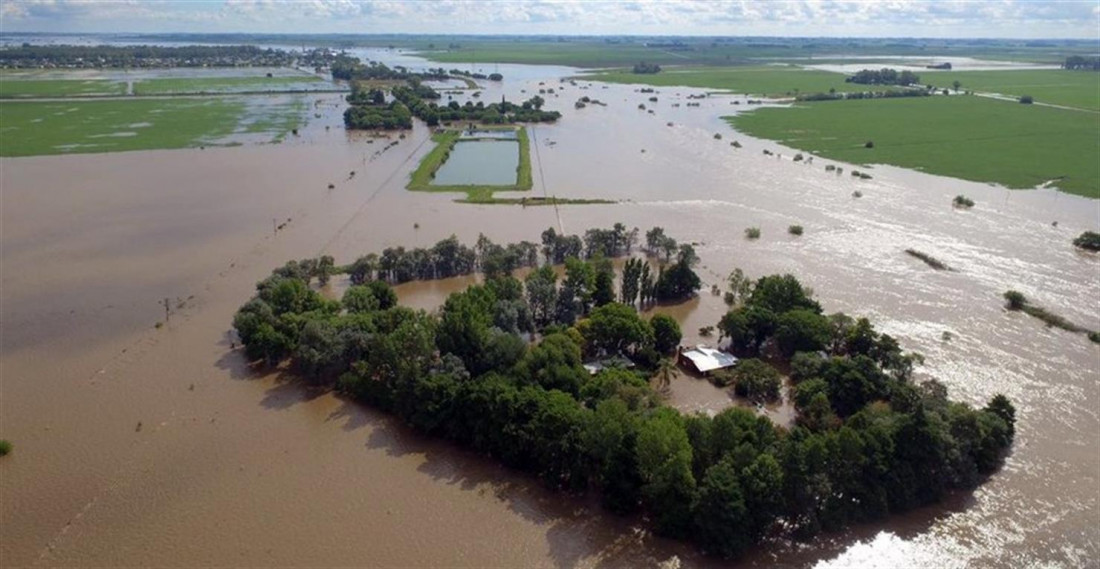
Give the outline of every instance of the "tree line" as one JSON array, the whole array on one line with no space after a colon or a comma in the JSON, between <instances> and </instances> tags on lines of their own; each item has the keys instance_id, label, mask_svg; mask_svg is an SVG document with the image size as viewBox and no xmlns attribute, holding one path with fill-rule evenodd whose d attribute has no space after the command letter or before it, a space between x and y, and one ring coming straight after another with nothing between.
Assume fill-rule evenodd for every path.
<instances>
[{"instance_id":1,"label":"tree line","mask_svg":"<svg viewBox=\"0 0 1100 569\"><path fill-rule=\"evenodd\" d=\"M807 288L791 275L774 275L752 280L737 272L731 278L727 299L733 306L721 326L736 350L790 366L798 423L788 430L744 408L731 408L714 416L686 415L664 405L646 380L681 340L674 321L641 318L628 298L617 298L598 275L607 274L606 246L624 253L631 243L624 226L604 234L591 257L583 250L566 258L566 278L559 289L554 268L544 264L522 282L505 273L486 276L486 282L451 295L435 315L399 306L388 284L363 271L341 301L325 300L309 283L332 270L331 259L284 267L257 286L257 295L239 310L233 322L250 359L276 364L286 361L307 381L331 387L352 398L397 416L418 431L449 440L541 478L550 488L596 492L607 509L618 514L641 514L660 535L693 541L710 554L732 558L771 535L806 537L851 523L878 518L937 501L950 490L972 488L999 466L1014 437L1015 409L1001 394L980 410L949 400L941 383L912 381L913 354L904 354L894 339L876 331L867 320L825 315ZM583 366L584 357L618 353L638 364L634 370L613 366L590 376ZM543 256L550 262L560 246L572 249L583 239L543 232ZM564 303L575 307L574 320L556 318L556 312ZM552 306L530 297L556 297ZM474 249L472 263L485 263ZM750 368L769 366L758 359ZM538 342L527 341L535 329Z\"/></svg>"},{"instance_id":2,"label":"tree line","mask_svg":"<svg viewBox=\"0 0 1100 569\"><path fill-rule=\"evenodd\" d=\"M404 85L394 86L390 90L393 99L387 103L385 91L368 87L358 81L352 81L352 93L345 99L351 104L344 114L345 127L353 129L407 129L412 127L412 117L417 117L430 126L455 122L477 122L485 124L508 124L520 122L555 122L561 115L556 111L542 111L545 100L537 95L518 105L504 100L486 105L482 100L475 103L468 101L463 105L454 100L443 106L433 102L441 97L436 90L423 84L417 78L412 78Z\"/></svg>"},{"instance_id":3,"label":"tree line","mask_svg":"<svg viewBox=\"0 0 1100 569\"><path fill-rule=\"evenodd\" d=\"M424 88L418 88L414 83L407 87L401 86L392 88L391 92L395 99L406 105L414 115L424 121L430 126L457 121L462 122L478 122L486 124L503 124L535 122L554 122L562 116L559 112L541 110L545 100L537 95L517 105L503 99L498 103L485 104L482 100L475 103L468 101L462 105L455 101L450 101L445 107L425 99L439 99L438 93L432 90L434 96L425 96Z\"/></svg>"},{"instance_id":4,"label":"tree line","mask_svg":"<svg viewBox=\"0 0 1100 569\"><path fill-rule=\"evenodd\" d=\"M817 93L801 94L796 96L796 101L823 101L854 100L886 98L926 97L932 94L932 90L918 89L899 89L901 90L854 92L839 93L834 90L827 93L821 92Z\"/></svg>"},{"instance_id":5,"label":"tree line","mask_svg":"<svg viewBox=\"0 0 1100 569\"><path fill-rule=\"evenodd\" d=\"M330 68L333 78L347 81L386 80L406 81L410 79L425 80L443 80L448 77L447 73L441 69L431 70L421 73L412 72L404 66L396 66L392 68L380 62L375 61L363 62L357 57L339 53L332 62Z\"/></svg>"},{"instance_id":6,"label":"tree line","mask_svg":"<svg viewBox=\"0 0 1100 569\"><path fill-rule=\"evenodd\" d=\"M25 43L18 47L0 50L0 67L11 68L40 68L45 67L78 68L186 67L226 67L249 66L277 67L293 65L296 57L288 51L245 45L213 46L209 45L165 46L138 45L132 46L91 45L34 45Z\"/></svg>"},{"instance_id":7,"label":"tree line","mask_svg":"<svg viewBox=\"0 0 1100 569\"><path fill-rule=\"evenodd\" d=\"M899 72L891 68L884 68L879 70L864 69L845 79L846 82L850 83L874 85L902 85L900 86L919 84L919 75L907 70Z\"/></svg>"},{"instance_id":8,"label":"tree line","mask_svg":"<svg viewBox=\"0 0 1100 569\"><path fill-rule=\"evenodd\" d=\"M448 72L451 76L460 77L466 77L478 80L503 81L503 75L497 72L491 73L487 75L482 73L464 71L457 69L452 69Z\"/></svg>"},{"instance_id":9,"label":"tree line","mask_svg":"<svg viewBox=\"0 0 1100 569\"><path fill-rule=\"evenodd\" d=\"M602 306L617 303L633 311L659 300L680 301L696 293L700 282L691 267L697 260L690 245L684 245L675 263L660 261L656 272L643 259L628 259L616 292L616 278L611 258L630 255L638 229L628 230L620 222L610 229L589 229L583 237L560 235L551 228L542 233L542 246L527 241L500 245L481 235L473 248L463 244L453 235L429 248L388 247L379 254L367 254L344 266L337 266L331 256L288 262L257 285L258 296L239 311L236 326L251 358L275 362L295 352L300 341L303 320L282 317L288 313L339 312L340 307L391 306L396 303L389 284L454 277L482 272L487 281L516 281L516 302L501 306L492 320L513 333L529 333L555 326L571 326ZM352 285L341 303L326 303L309 288L314 279L323 286L336 274L347 274ZM519 268L532 268L522 284L510 276ZM654 362L660 357L648 349L641 349L646 361ZM564 265L564 278L560 278L553 265Z\"/></svg>"}]
</instances>

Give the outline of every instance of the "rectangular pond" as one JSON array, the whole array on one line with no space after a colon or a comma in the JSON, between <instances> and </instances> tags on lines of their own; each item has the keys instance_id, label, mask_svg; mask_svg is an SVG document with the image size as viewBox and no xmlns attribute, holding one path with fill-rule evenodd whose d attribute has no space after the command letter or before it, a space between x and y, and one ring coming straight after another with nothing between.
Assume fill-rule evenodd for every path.
<instances>
[{"instance_id":1,"label":"rectangular pond","mask_svg":"<svg viewBox=\"0 0 1100 569\"><path fill-rule=\"evenodd\" d=\"M479 185L512 186L517 183L519 159L519 143L515 140L472 140L457 142L446 161L439 167L431 184L438 186L463 185Z\"/></svg>"}]
</instances>

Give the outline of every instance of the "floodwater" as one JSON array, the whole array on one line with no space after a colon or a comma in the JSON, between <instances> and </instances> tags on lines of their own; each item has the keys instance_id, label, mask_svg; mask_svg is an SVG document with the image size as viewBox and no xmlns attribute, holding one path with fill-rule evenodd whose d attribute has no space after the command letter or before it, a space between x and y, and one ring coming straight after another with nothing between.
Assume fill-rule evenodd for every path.
<instances>
[{"instance_id":1,"label":"floodwater","mask_svg":"<svg viewBox=\"0 0 1100 569\"><path fill-rule=\"evenodd\" d=\"M873 181L825 173L826 160L795 164L792 151L735 133L718 116L747 108L734 97L710 97L698 107L671 107L694 90L665 88L652 116L635 108L648 97L623 86L558 84L555 70L527 66L513 77L501 67L505 82L486 87L486 100L521 99L542 81L561 90L546 103L565 114L559 124L530 127L536 195L618 199L615 205L520 207L455 205L455 196L404 191L408 174L431 146L422 125L384 152L366 136L342 131L338 103L318 105L321 116L284 144L0 160L0 323L0 434L16 446L0 465L0 565L136 566L281 565L639 567L678 557L684 566L1083 567L1100 559L1100 363L1096 344L1001 308L1000 294L1011 287L1081 325L1100 328L1100 258L1074 251L1069 241L1083 230L1100 228L1100 202L1044 190L1020 192L889 167L872 167ZM702 558L687 546L650 536L639 519L613 517L588 500L544 491L536 481L448 445L414 435L384 414L297 386L283 370L257 372L246 367L229 331L232 314L270 270L289 259L332 253L340 263L388 246L426 246L452 234L471 244L481 232L498 242L535 240L547 226L574 232L619 221L644 230L658 224L680 241L697 243L705 289L685 318L686 344L701 341L695 330L716 323L724 306L706 291L737 266L752 276L789 271L814 288L826 310L866 316L928 360L918 375L943 380L956 398L978 405L1002 391L1018 404L1018 438L1006 465L983 486L938 506L802 544L774 544L735 564ZM457 282L399 286L402 299L428 310ZM912 246L958 269L939 273L903 253ZM609 106L573 110L573 100L593 92ZM959 193L978 202L971 211L957 211L949 203ZM743 239L748 226L761 227L760 240ZM785 233L795 222L806 227L801 238Z\"/></svg>"},{"instance_id":2,"label":"floodwater","mask_svg":"<svg viewBox=\"0 0 1100 569\"><path fill-rule=\"evenodd\" d=\"M469 140L456 143L447 159L437 171L431 185L485 185L504 186L516 184L519 161L519 149L518 142L514 140Z\"/></svg>"},{"instance_id":3,"label":"floodwater","mask_svg":"<svg viewBox=\"0 0 1100 569\"><path fill-rule=\"evenodd\" d=\"M953 71L987 71L1010 70L1043 70L1060 69L1059 65L1024 62L980 59L945 55L897 56L850 56L829 56L825 59L836 60L869 60L871 63L832 63L803 65L804 67L840 73L853 73L869 68L875 69L887 66L899 70L907 70L917 72L935 72L939 70L927 69L931 65L939 65L945 63L951 63Z\"/></svg>"}]
</instances>

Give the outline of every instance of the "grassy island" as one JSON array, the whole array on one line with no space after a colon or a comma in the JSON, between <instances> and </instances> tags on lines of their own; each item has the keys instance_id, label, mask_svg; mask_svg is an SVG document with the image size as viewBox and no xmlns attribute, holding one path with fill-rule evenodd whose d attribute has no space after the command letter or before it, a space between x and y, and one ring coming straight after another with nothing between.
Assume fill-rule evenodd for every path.
<instances>
[{"instance_id":1,"label":"grassy island","mask_svg":"<svg viewBox=\"0 0 1100 569\"><path fill-rule=\"evenodd\" d=\"M511 185L436 185L432 183L436 173L446 161L463 136L461 131L447 129L438 131L431 136L436 145L421 161L418 167L412 174L407 189L414 191L453 192L466 192L468 197L464 200L473 203L488 203L494 191L527 191L533 187L529 139L525 128L521 127L515 130L519 149L519 162L515 183ZM470 137L471 142L478 139Z\"/></svg>"},{"instance_id":2,"label":"grassy island","mask_svg":"<svg viewBox=\"0 0 1100 569\"><path fill-rule=\"evenodd\" d=\"M531 473L553 489L597 493L606 509L620 515L640 515L660 535L691 541L711 555L733 558L771 537L804 537L937 502L952 490L973 488L999 467L1014 438L1015 410L1008 398L997 394L983 409L948 400L945 387L933 380L918 384L911 373L920 360L866 320L828 314L793 275L731 279L730 310L718 325L745 367L732 374L733 390L755 398L775 397L778 369L789 369L798 418L789 430L742 406L712 416L684 414L666 405L649 379L670 378L680 327L666 318L643 319L636 309L658 300L677 301L694 295L702 286L692 267L700 261L691 245L678 245L657 227L647 233L643 251L634 250L639 231L617 223L613 229L591 229L582 236L543 231L540 243L495 244L483 235L472 248L451 237L428 249L390 248L338 268L331 257L289 263L258 284L256 294L233 318L247 357L262 366L288 362L301 379L397 416L417 431L452 441L513 468ZM482 271L486 282L451 295L437 313L400 307L389 283L466 274ZM346 272L352 284L340 301L326 299L310 286L312 279L327 281L337 272ZM634 363L632 368L611 365L591 376L581 362L612 354ZM610 257L628 257L617 295ZM519 265L533 268L522 283L510 275ZM552 264L566 264L562 282ZM651 269L663 259L663 270Z\"/></svg>"}]
</instances>

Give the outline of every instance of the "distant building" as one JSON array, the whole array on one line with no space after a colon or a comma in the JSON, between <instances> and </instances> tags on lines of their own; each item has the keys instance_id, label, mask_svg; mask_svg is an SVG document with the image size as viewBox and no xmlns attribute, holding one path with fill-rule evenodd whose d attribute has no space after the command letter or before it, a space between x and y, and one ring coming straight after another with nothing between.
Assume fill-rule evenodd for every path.
<instances>
[{"instance_id":1,"label":"distant building","mask_svg":"<svg viewBox=\"0 0 1100 569\"><path fill-rule=\"evenodd\" d=\"M630 369L635 367L634 363L628 359L621 357L612 357L604 359L592 361L583 364L583 366L590 375L595 375L605 369L613 368Z\"/></svg>"},{"instance_id":2,"label":"distant building","mask_svg":"<svg viewBox=\"0 0 1100 569\"><path fill-rule=\"evenodd\" d=\"M684 366L695 370L699 373L705 375L715 370L728 368L736 365L738 359L732 354L698 344L695 348L680 351L678 358L680 364Z\"/></svg>"}]
</instances>

